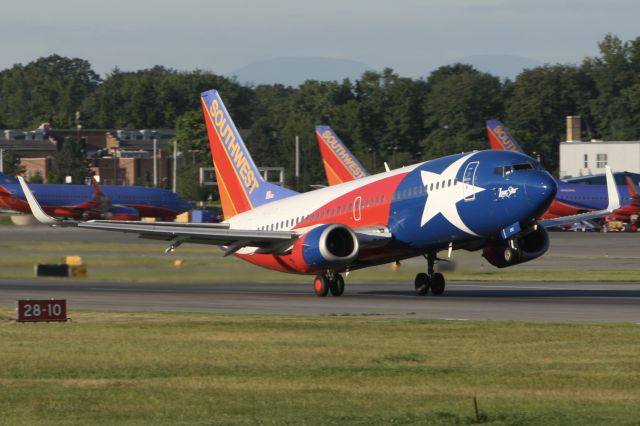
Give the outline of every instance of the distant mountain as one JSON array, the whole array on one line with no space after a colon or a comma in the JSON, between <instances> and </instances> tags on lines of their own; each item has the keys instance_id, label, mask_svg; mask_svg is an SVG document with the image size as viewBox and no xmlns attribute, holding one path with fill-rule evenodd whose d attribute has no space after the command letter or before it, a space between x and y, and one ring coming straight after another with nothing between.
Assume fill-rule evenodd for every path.
<instances>
[{"instance_id":1,"label":"distant mountain","mask_svg":"<svg viewBox=\"0 0 640 426\"><path fill-rule=\"evenodd\" d=\"M480 71L486 72L502 78L508 78L512 80L525 69L538 67L544 65L544 63L530 58L512 55L490 54L485 55L479 55L469 56L462 58L456 62L472 65Z\"/></svg>"},{"instance_id":2,"label":"distant mountain","mask_svg":"<svg viewBox=\"0 0 640 426\"><path fill-rule=\"evenodd\" d=\"M285 85L297 86L310 79L324 81L336 80L341 82L344 78L357 79L370 67L362 63L356 61L321 57L281 57L251 63L236 70L232 74L236 76L239 82L243 83L266 84L272 84L277 83Z\"/></svg>"}]
</instances>

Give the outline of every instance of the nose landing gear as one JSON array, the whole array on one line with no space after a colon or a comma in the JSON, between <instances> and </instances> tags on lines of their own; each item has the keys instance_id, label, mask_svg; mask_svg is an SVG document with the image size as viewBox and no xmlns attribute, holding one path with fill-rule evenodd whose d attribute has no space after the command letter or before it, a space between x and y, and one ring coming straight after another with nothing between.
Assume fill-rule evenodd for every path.
<instances>
[{"instance_id":1,"label":"nose landing gear","mask_svg":"<svg viewBox=\"0 0 640 426\"><path fill-rule=\"evenodd\" d=\"M316 276L313 283L316 296L325 297L329 293L334 296L340 296L344 293L345 285L344 279L340 274L336 273L332 270L327 270Z\"/></svg>"},{"instance_id":2,"label":"nose landing gear","mask_svg":"<svg viewBox=\"0 0 640 426\"><path fill-rule=\"evenodd\" d=\"M415 291L418 296L422 296L427 295L430 290L433 295L439 296L443 294L445 289L445 279L442 273L434 272L434 267L435 263L442 260L437 257L435 252L431 252L424 256L428 263L428 269L427 273L418 273L415 278Z\"/></svg>"}]
</instances>

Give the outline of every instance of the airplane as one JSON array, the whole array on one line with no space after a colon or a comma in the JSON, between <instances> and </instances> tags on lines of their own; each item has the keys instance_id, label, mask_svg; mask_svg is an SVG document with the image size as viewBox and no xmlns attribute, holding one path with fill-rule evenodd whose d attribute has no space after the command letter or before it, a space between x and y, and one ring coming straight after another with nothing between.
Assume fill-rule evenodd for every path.
<instances>
[{"instance_id":1,"label":"airplane","mask_svg":"<svg viewBox=\"0 0 640 426\"><path fill-rule=\"evenodd\" d=\"M542 217L547 218L552 218L573 215L595 210L603 209L608 204L607 185L587 185L572 183L556 180L558 190L555 198L548 210ZM491 148L497 150L505 150L515 152L524 153L524 151L505 126L499 120L486 120L486 126ZM622 208L618 209L611 215L607 216L606 220L617 218L624 218L628 219L631 215L640 213L640 200L636 194L634 198L635 188L631 181L627 179L627 185L619 185L618 189L621 199ZM505 169L505 173L512 171Z\"/></svg>"},{"instance_id":2,"label":"airplane","mask_svg":"<svg viewBox=\"0 0 640 426\"><path fill-rule=\"evenodd\" d=\"M224 215L223 223L211 224L93 220L85 222L68 221L52 218L43 211L24 180L19 179L35 217L41 222L53 225L135 233L141 237L168 241L165 252L173 251L180 245L187 242L222 246L225 256L232 255L261 267L290 273L315 275L312 288L317 296L341 296L345 288L343 273L422 255L427 260L427 271L416 274L414 286L417 295L442 295L445 289L445 277L433 271L440 251L464 250L479 251L494 266L501 268L529 261L543 255L549 247L549 238L545 228L562 222L573 223L576 218L541 221L536 220L548 207L556 193L556 182L536 161L521 153L490 150L456 154L304 193L298 193L263 180L216 89L200 94ZM606 210L580 215L584 220L604 215L619 207L619 197L614 184L609 185L610 202ZM608 183L614 180L608 168ZM507 168L513 169L513 173L502 173Z\"/></svg>"},{"instance_id":3,"label":"airplane","mask_svg":"<svg viewBox=\"0 0 640 426\"><path fill-rule=\"evenodd\" d=\"M325 125L319 125L315 127L315 132L319 147L328 183L331 186L370 175L331 128Z\"/></svg>"},{"instance_id":4,"label":"airplane","mask_svg":"<svg viewBox=\"0 0 640 426\"><path fill-rule=\"evenodd\" d=\"M31 189L47 214L60 217L86 220L91 219L138 220L142 217L156 217L165 220L173 220L179 214L191 209L192 205L172 192L164 189L135 186L98 185L92 177L90 185L54 184L30 184ZM12 177L0 173L0 207L18 212L32 213L18 180Z\"/></svg>"}]
</instances>

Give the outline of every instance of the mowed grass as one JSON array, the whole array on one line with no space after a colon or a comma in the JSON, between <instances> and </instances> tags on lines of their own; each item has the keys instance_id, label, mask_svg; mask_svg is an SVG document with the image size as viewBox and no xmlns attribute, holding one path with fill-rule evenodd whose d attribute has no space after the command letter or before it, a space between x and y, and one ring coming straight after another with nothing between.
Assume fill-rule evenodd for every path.
<instances>
[{"instance_id":1,"label":"mowed grass","mask_svg":"<svg viewBox=\"0 0 640 426\"><path fill-rule=\"evenodd\" d=\"M545 324L512 322L466 322L354 316L276 316L168 313L71 312L71 324L14 324L11 310L0 310L0 423L10 425L68 425L151 424L158 425L287 424L291 425L466 424L515 425L541 424L568 425L637 425L640 418L640 325ZM474 411L473 396L478 400L479 414Z\"/></svg>"},{"instance_id":2,"label":"mowed grass","mask_svg":"<svg viewBox=\"0 0 640 426\"><path fill-rule=\"evenodd\" d=\"M26 279L34 277L34 265L41 263L58 263L64 255L81 255L88 266L88 277L82 280L90 282L105 281L138 283L153 282L175 282L197 284L221 282L309 282L309 277L266 270L233 257L223 258L221 250L217 247L185 244L174 253L165 256L163 243L151 244L130 243L124 244L108 244L93 242L44 242L38 243L0 242L0 279ZM480 259L480 253L458 252L453 259L463 259L457 269L444 271L448 280L486 281L632 281L640 279L640 263L637 269L631 268L615 269L607 268L606 258L584 258L585 267L578 269L526 269L526 265L513 268L499 269L487 264L470 268L464 259ZM404 281L412 283L416 273L426 270L426 262L421 258L403 261L399 271L393 271L389 264L353 271L347 279L353 281L369 281L373 282ZM177 268L173 263L179 259L183 260L183 267ZM571 260L576 256L565 258Z\"/></svg>"}]
</instances>

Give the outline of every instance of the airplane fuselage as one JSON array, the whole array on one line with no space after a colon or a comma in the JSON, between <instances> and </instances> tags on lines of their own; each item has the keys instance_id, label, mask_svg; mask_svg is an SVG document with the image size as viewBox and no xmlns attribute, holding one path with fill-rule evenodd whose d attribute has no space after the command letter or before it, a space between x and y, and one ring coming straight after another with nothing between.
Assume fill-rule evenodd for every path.
<instances>
[{"instance_id":1,"label":"airplane fuselage","mask_svg":"<svg viewBox=\"0 0 640 426\"><path fill-rule=\"evenodd\" d=\"M385 227L393 234L393 241L383 247L361 252L356 263L350 265L348 269L352 270L445 249L451 245L455 248L495 238L506 228L516 223L531 223L547 209L556 192L556 186L552 177L530 158L522 154L502 151L482 151L471 153L454 155L316 190L270 203L232 217L228 222L233 229L294 230L304 233L322 224L342 224L356 230L369 227ZM286 272L317 273L318 269L305 266L305 262L293 253L284 255L260 254L253 248L244 248L235 254L241 258L264 267ZM520 170L504 175L504 167L521 164Z\"/></svg>"},{"instance_id":2,"label":"airplane fuselage","mask_svg":"<svg viewBox=\"0 0 640 426\"><path fill-rule=\"evenodd\" d=\"M191 209L191 205L172 192L163 189L131 186L120 186L104 185L99 187L113 205L120 205L129 207L137 210L141 216L158 217L168 220L172 220L179 214ZM49 214L56 216L80 218L83 210L82 205L91 201L95 197L91 185L43 184L33 184L29 186L44 210ZM0 183L0 206L12 210L27 213L31 212L21 187L18 183Z\"/></svg>"}]
</instances>

